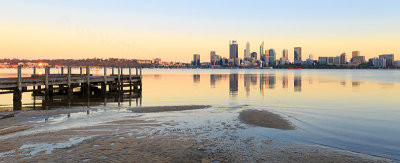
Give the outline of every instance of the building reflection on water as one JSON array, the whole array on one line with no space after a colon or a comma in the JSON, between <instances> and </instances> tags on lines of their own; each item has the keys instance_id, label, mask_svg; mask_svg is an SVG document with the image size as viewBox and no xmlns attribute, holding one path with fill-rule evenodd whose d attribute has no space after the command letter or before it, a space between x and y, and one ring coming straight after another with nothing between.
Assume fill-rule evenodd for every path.
<instances>
[{"instance_id":1,"label":"building reflection on water","mask_svg":"<svg viewBox=\"0 0 400 163\"><path fill-rule=\"evenodd\" d=\"M229 91L230 95L235 96L238 94L238 83L239 77L238 79L238 74L230 74L229 77Z\"/></svg>"},{"instance_id":2,"label":"building reflection on water","mask_svg":"<svg viewBox=\"0 0 400 163\"><path fill-rule=\"evenodd\" d=\"M193 82L195 83L199 83L200 81L200 74L193 74Z\"/></svg>"}]
</instances>

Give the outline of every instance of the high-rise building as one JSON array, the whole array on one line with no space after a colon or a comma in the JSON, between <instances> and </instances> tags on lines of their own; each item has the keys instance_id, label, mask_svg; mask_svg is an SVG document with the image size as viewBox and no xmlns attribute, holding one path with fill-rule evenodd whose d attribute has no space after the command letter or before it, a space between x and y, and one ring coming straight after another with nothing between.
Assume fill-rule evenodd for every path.
<instances>
[{"instance_id":1,"label":"high-rise building","mask_svg":"<svg viewBox=\"0 0 400 163\"><path fill-rule=\"evenodd\" d=\"M238 45L236 40L232 40L231 42L230 40L230 59L233 59L238 58Z\"/></svg>"},{"instance_id":2,"label":"high-rise building","mask_svg":"<svg viewBox=\"0 0 400 163\"><path fill-rule=\"evenodd\" d=\"M346 53L342 53L340 56L340 64L344 65L344 63L345 65L347 61L346 57Z\"/></svg>"},{"instance_id":3,"label":"high-rise building","mask_svg":"<svg viewBox=\"0 0 400 163\"><path fill-rule=\"evenodd\" d=\"M386 66L389 67L394 65L394 54L383 54L378 56L380 57L378 58L382 58L386 59Z\"/></svg>"},{"instance_id":4,"label":"high-rise building","mask_svg":"<svg viewBox=\"0 0 400 163\"><path fill-rule=\"evenodd\" d=\"M215 51L211 51L210 54L210 64L212 65L216 65L216 60L217 62L216 57L217 56Z\"/></svg>"},{"instance_id":5,"label":"high-rise building","mask_svg":"<svg viewBox=\"0 0 400 163\"><path fill-rule=\"evenodd\" d=\"M269 52L269 57L268 61L269 65L275 65L276 58L276 54L274 49L270 49Z\"/></svg>"},{"instance_id":6,"label":"high-rise building","mask_svg":"<svg viewBox=\"0 0 400 163\"><path fill-rule=\"evenodd\" d=\"M253 59L257 60L257 53L256 52L252 52L251 54L251 58L255 58Z\"/></svg>"},{"instance_id":7,"label":"high-rise building","mask_svg":"<svg viewBox=\"0 0 400 163\"><path fill-rule=\"evenodd\" d=\"M302 61L302 48L300 47L295 47L294 50L294 62L297 63L301 63Z\"/></svg>"},{"instance_id":8,"label":"high-rise building","mask_svg":"<svg viewBox=\"0 0 400 163\"><path fill-rule=\"evenodd\" d=\"M250 54L250 45L248 41L246 44L246 47L244 51L244 57L245 59L249 59L251 57Z\"/></svg>"},{"instance_id":9,"label":"high-rise building","mask_svg":"<svg viewBox=\"0 0 400 163\"><path fill-rule=\"evenodd\" d=\"M200 66L200 55L198 54L194 54L193 56L193 60L192 64L195 66Z\"/></svg>"},{"instance_id":10,"label":"high-rise building","mask_svg":"<svg viewBox=\"0 0 400 163\"><path fill-rule=\"evenodd\" d=\"M287 59L288 61L288 49L283 49L282 60L286 61Z\"/></svg>"},{"instance_id":11,"label":"high-rise building","mask_svg":"<svg viewBox=\"0 0 400 163\"><path fill-rule=\"evenodd\" d=\"M360 56L360 51L353 51L352 54L352 58L359 56Z\"/></svg>"},{"instance_id":12,"label":"high-rise building","mask_svg":"<svg viewBox=\"0 0 400 163\"><path fill-rule=\"evenodd\" d=\"M326 65L328 62L328 57L319 57L318 61L320 65Z\"/></svg>"},{"instance_id":13,"label":"high-rise building","mask_svg":"<svg viewBox=\"0 0 400 163\"><path fill-rule=\"evenodd\" d=\"M264 51L264 40L260 46L260 56L264 54L265 54Z\"/></svg>"}]
</instances>

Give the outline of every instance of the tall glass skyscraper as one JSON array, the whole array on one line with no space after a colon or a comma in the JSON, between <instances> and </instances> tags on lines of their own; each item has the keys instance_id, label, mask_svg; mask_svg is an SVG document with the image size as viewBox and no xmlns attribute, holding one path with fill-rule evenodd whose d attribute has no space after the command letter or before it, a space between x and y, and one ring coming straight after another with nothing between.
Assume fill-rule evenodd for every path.
<instances>
[{"instance_id":1,"label":"tall glass skyscraper","mask_svg":"<svg viewBox=\"0 0 400 163\"><path fill-rule=\"evenodd\" d=\"M251 57L250 54L250 45L248 41L246 44L246 49L244 51L244 57L245 59L249 59Z\"/></svg>"},{"instance_id":2,"label":"tall glass skyscraper","mask_svg":"<svg viewBox=\"0 0 400 163\"><path fill-rule=\"evenodd\" d=\"M200 66L200 55L198 54L194 54L193 57L193 65L196 66Z\"/></svg>"},{"instance_id":3,"label":"tall glass skyscraper","mask_svg":"<svg viewBox=\"0 0 400 163\"><path fill-rule=\"evenodd\" d=\"M237 40L234 40L230 41L230 59L233 59L238 58L238 45L236 41Z\"/></svg>"},{"instance_id":4,"label":"tall glass skyscraper","mask_svg":"<svg viewBox=\"0 0 400 163\"><path fill-rule=\"evenodd\" d=\"M260 46L260 55L261 57L264 53L265 55L264 48L264 40Z\"/></svg>"},{"instance_id":5,"label":"tall glass skyscraper","mask_svg":"<svg viewBox=\"0 0 400 163\"><path fill-rule=\"evenodd\" d=\"M274 49L270 49L269 52L269 57L268 61L269 65L275 65L276 58L276 54Z\"/></svg>"},{"instance_id":6,"label":"tall glass skyscraper","mask_svg":"<svg viewBox=\"0 0 400 163\"><path fill-rule=\"evenodd\" d=\"M284 49L283 51L282 60L284 61L288 60L288 49Z\"/></svg>"},{"instance_id":7,"label":"tall glass skyscraper","mask_svg":"<svg viewBox=\"0 0 400 163\"><path fill-rule=\"evenodd\" d=\"M300 47L295 47L294 50L294 62L296 63L297 62L301 62L302 60L302 48Z\"/></svg>"}]
</instances>

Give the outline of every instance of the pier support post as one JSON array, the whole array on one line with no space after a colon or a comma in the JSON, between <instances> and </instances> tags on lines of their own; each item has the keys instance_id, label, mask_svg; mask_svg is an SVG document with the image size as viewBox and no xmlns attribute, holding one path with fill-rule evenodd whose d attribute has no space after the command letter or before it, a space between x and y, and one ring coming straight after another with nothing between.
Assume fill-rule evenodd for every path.
<instances>
[{"instance_id":1,"label":"pier support post","mask_svg":"<svg viewBox=\"0 0 400 163\"><path fill-rule=\"evenodd\" d=\"M80 74L82 77L83 71L82 66L80 66Z\"/></svg>"},{"instance_id":2,"label":"pier support post","mask_svg":"<svg viewBox=\"0 0 400 163\"><path fill-rule=\"evenodd\" d=\"M129 67L129 81L130 93L132 90L132 78L131 67Z\"/></svg>"},{"instance_id":3,"label":"pier support post","mask_svg":"<svg viewBox=\"0 0 400 163\"><path fill-rule=\"evenodd\" d=\"M86 68L87 82L87 93L89 96L90 92L90 68L88 64Z\"/></svg>"},{"instance_id":4,"label":"pier support post","mask_svg":"<svg viewBox=\"0 0 400 163\"><path fill-rule=\"evenodd\" d=\"M16 89L14 89L13 96L13 110L21 110L22 108L22 101L21 103L22 97L22 92L20 90Z\"/></svg>"},{"instance_id":5,"label":"pier support post","mask_svg":"<svg viewBox=\"0 0 400 163\"><path fill-rule=\"evenodd\" d=\"M142 79L142 67L140 67L140 79Z\"/></svg>"},{"instance_id":6,"label":"pier support post","mask_svg":"<svg viewBox=\"0 0 400 163\"><path fill-rule=\"evenodd\" d=\"M45 69L45 90L46 94L48 94L49 88L49 75L50 71L49 73L49 67L46 66Z\"/></svg>"},{"instance_id":7,"label":"pier support post","mask_svg":"<svg viewBox=\"0 0 400 163\"><path fill-rule=\"evenodd\" d=\"M114 66L112 66L112 75L114 75Z\"/></svg>"},{"instance_id":8,"label":"pier support post","mask_svg":"<svg viewBox=\"0 0 400 163\"><path fill-rule=\"evenodd\" d=\"M33 69L33 75L37 76L36 75L36 66L34 66Z\"/></svg>"},{"instance_id":9,"label":"pier support post","mask_svg":"<svg viewBox=\"0 0 400 163\"><path fill-rule=\"evenodd\" d=\"M17 86L19 91L22 91L22 67L20 66L18 66L17 70L18 72L17 73L18 77Z\"/></svg>"},{"instance_id":10,"label":"pier support post","mask_svg":"<svg viewBox=\"0 0 400 163\"><path fill-rule=\"evenodd\" d=\"M117 79L118 77L117 86L117 90L120 91L120 87L121 81L120 83L121 78L120 80L120 74L121 70L120 69L122 68L118 67L118 74Z\"/></svg>"},{"instance_id":11,"label":"pier support post","mask_svg":"<svg viewBox=\"0 0 400 163\"><path fill-rule=\"evenodd\" d=\"M67 80L68 84L68 96L71 96L73 92L73 88L71 86L71 66L69 66L67 67L68 71L67 69L68 73L67 78L68 82Z\"/></svg>"},{"instance_id":12,"label":"pier support post","mask_svg":"<svg viewBox=\"0 0 400 163\"><path fill-rule=\"evenodd\" d=\"M63 76L64 72L64 67L61 67L61 73Z\"/></svg>"}]
</instances>

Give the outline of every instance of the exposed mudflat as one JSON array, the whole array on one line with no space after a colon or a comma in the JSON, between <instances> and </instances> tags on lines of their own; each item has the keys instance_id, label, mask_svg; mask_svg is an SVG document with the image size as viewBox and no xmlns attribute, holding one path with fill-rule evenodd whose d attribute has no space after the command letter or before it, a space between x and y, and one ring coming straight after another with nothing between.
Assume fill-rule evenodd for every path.
<instances>
[{"instance_id":1,"label":"exposed mudflat","mask_svg":"<svg viewBox=\"0 0 400 163\"><path fill-rule=\"evenodd\" d=\"M102 112L93 111L88 114L83 109L79 110L70 110L78 114L66 117L64 116L70 112L56 111L50 113L40 112L28 112L20 115L46 116L60 114L61 120L32 123L23 119L18 119L18 116L0 120L0 124L7 121L8 128L0 136L0 162L206 162L331 162L384 162L388 160L367 155L345 151L319 146L287 143L265 138L258 138L251 136L236 136L236 132L243 130L245 126L240 121L228 122L221 121L217 123L209 121L195 127L189 124L194 121L162 120L158 118L146 118L145 113L137 114L130 109L126 110L113 109ZM250 124L283 129L294 129L289 122L278 115L269 112L253 110L240 111L240 119ZM163 110L174 111L192 109L201 109L209 106L173 106L169 107L149 107L152 112ZM82 124L75 125L75 123L87 123L106 116L111 116L90 125ZM264 121L278 121L276 122L268 122ZM64 127L70 125L74 127Z\"/></svg>"},{"instance_id":2,"label":"exposed mudflat","mask_svg":"<svg viewBox=\"0 0 400 163\"><path fill-rule=\"evenodd\" d=\"M209 105L187 105L183 106L168 106L144 107L132 108L128 110L130 110L136 113L145 113L162 112L179 111L189 110L204 109L210 107Z\"/></svg>"},{"instance_id":3,"label":"exposed mudflat","mask_svg":"<svg viewBox=\"0 0 400 163\"><path fill-rule=\"evenodd\" d=\"M243 122L247 124L260 126L263 127L273 128L285 130L294 130L295 128L290 122L279 115L268 111L262 110L264 111L258 110L245 110L239 113L239 119Z\"/></svg>"}]
</instances>

